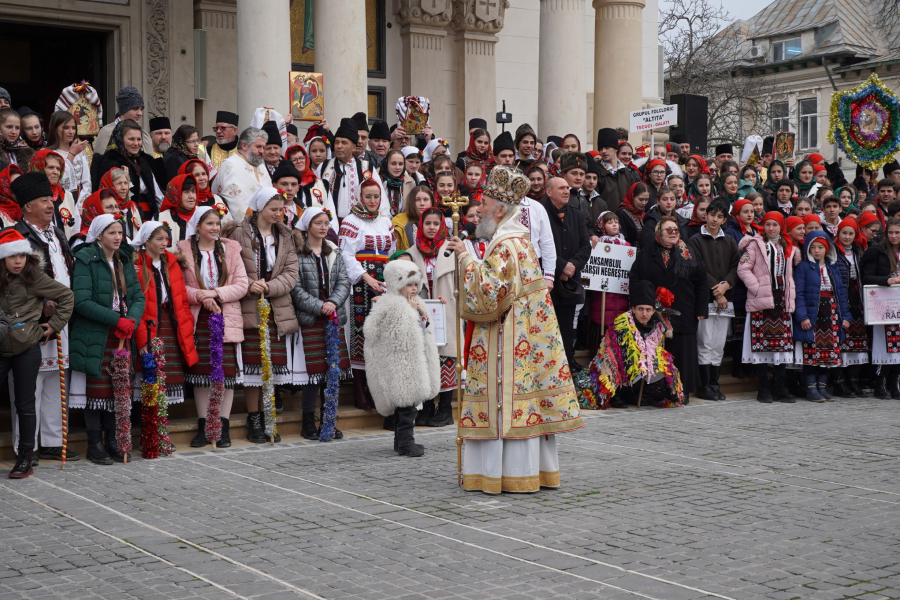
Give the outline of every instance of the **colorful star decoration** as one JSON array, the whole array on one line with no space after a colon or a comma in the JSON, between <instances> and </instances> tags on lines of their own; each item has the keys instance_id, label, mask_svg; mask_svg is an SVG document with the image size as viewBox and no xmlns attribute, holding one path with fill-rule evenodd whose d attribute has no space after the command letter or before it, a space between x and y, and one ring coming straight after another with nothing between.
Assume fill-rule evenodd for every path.
<instances>
[{"instance_id":1,"label":"colorful star decoration","mask_svg":"<svg viewBox=\"0 0 900 600\"><path fill-rule=\"evenodd\" d=\"M865 82L856 87L843 91L837 91L832 94L828 140L837 144L850 160L871 170L876 170L892 160L900 145L900 100L891 90L884 86L879 77L873 73Z\"/></svg>"}]
</instances>

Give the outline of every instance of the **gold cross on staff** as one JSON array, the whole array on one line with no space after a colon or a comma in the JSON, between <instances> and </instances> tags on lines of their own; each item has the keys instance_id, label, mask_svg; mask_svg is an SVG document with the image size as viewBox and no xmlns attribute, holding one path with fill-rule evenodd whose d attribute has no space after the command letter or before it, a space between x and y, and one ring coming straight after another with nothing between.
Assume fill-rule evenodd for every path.
<instances>
[{"instance_id":1,"label":"gold cross on staff","mask_svg":"<svg viewBox=\"0 0 900 600\"><path fill-rule=\"evenodd\" d=\"M469 198L465 196L461 196L458 190L455 190L451 196L442 198L442 205L452 209L452 217L454 236L459 236L459 211L460 207L466 207L469 203Z\"/></svg>"}]
</instances>

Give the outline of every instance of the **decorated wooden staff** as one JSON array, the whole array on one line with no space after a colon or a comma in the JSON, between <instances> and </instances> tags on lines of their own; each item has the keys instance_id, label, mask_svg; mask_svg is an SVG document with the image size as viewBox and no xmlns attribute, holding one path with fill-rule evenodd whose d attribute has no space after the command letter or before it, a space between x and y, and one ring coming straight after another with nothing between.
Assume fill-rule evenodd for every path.
<instances>
[{"instance_id":1,"label":"decorated wooden staff","mask_svg":"<svg viewBox=\"0 0 900 600\"><path fill-rule=\"evenodd\" d=\"M327 363L325 397L321 419L320 435L319 440L326 442L334 438L337 417L338 394L340 375L340 340L338 314L335 310L326 324L326 359Z\"/></svg>"},{"instance_id":2,"label":"decorated wooden staff","mask_svg":"<svg viewBox=\"0 0 900 600\"><path fill-rule=\"evenodd\" d=\"M58 354L58 364L60 379L62 430L61 470L65 468L67 453L68 418L67 403L67 390L65 376L64 356L62 344L61 333L56 333L56 342Z\"/></svg>"},{"instance_id":3,"label":"decorated wooden staff","mask_svg":"<svg viewBox=\"0 0 900 600\"><path fill-rule=\"evenodd\" d=\"M457 283L454 290L454 297L456 301L456 308L455 323L457 339L456 347L457 351L456 369L457 379L457 435L456 439L457 453L458 486L462 486L462 448L463 440L461 436L460 426L462 415L463 394L461 381L462 377L461 345L459 342L462 338L460 327L461 322L459 288ZM453 235L458 237L459 233L460 208L469 205L469 198L461 196L457 190L452 196L442 198L442 205L452 209ZM459 261L455 259L454 274L454 281L459 282Z\"/></svg>"},{"instance_id":4,"label":"decorated wooden staff","mask_svg":"<svg viewBox=\"0 0 900 600\"><path fill-rule=\"evenodd\" d=\"M127 464L128 454L132 447L131 438L131 424L130 420L132 396L130 376L131 364L131 354L129 350L124 349L125 339L120 339L118 347L110 363L109 370L114 391L116 426L116 442L123 455L124 463Z\"/></svg>"},{"instance_id":5,"label":"decorated wooden staff","mask_svg":"<svg viewBox=\"0 0 900 600\"><path fill-rule=\"evenodd\" d=\"M274 403L274 385L272 381L272 372L271 351L268 324L268 320L271 310L271 304L264 297L264 292L261 293L257 306L260 319L259 331L260 337L262 381L261 393L265 420L265 435L270 438L272 446L275 442L276 428L276 415Z\"/></svg>"},{"instance_id":6,"label":"decorated wooden staff","mask_svg":"<svg viewBox=\"0 0 900 600\"><path fill-rule=\"evenodd\" d=\"M210 382L209 403L207 408L205 433L206 437L211 443L214 452L218 442L221 438L222 429L220 415L220 409L224 394L223 348L224 344L224 315L220 312L211 314L209 318L210 342Z\"/></svg>"},{"instance_id":7,"label":"decorated wooden staff","mask_svg":"<svg viewBox=\"0 0 900 600\"><path fill-rule=\"evenodd\" d=\"M158 421L157 425L159 452L159 456L170 456L174 451L174 445L171 441L169 434L168 404L167 400L166 377L164 368L166 363L162 340L158 337L151 339L149 346L156 362L157 406L157 415Z\"/></svg>"}]
</instances>

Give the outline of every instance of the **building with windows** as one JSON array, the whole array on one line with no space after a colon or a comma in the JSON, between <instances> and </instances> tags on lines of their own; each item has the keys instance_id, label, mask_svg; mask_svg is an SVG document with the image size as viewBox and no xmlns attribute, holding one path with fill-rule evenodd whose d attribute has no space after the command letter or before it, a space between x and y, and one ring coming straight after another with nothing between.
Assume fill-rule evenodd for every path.
<instances>
[{"instance_id":1,"label":"building with windows","mask_svg":"<svg viewBox=\"0 0 900 600\"><path fill-rule=\"evenodd\" d=\"M113 119L115 91L126 84L142 90L146 103L144 119L167 114L174 125L193 123L208 136L217 110L237 111L246 126L254 108L265 105L286 113L289 109L289 72L322 72L325 115L335 129L340 118L364 110L370 117L395 122L394 106L401 95L419 95L431 98L433 131L461 150L467 145L467 119L478 116L493 122L505 99L514 126L527 121L543 136L574 131L589 145L600 126L628 126L627 112L661 104L660 57L657 38L658 0L0 0L0 52L7 60L0 61L0 86L9 89L16 107L26 105L47 116L63 87L85 79L99 90L108 121Z\"/></svg>"},{"instance_id":2,"label":"building with windows","mask_svg":"<svg viewBox=\"0 0 900 600\"><path fill-rule=\"evenodd\" d=\"M782 130L795 132L797 153L819 152L831 162L835 156L834 146L827 141L831 96L834 89L843 90L857 86L875 72L888 87L896 90L900 85L900 50L891 47L890 36L878 26L881 19L875 3L864 0L775 0L752 18L740 23L743 40L741 46L742 58L738 65L739 71L752 77L764 78L775 88L769 102L770 120L764 124L755 124L745 132L766 136Z\"/></svg>"}]
</instances>

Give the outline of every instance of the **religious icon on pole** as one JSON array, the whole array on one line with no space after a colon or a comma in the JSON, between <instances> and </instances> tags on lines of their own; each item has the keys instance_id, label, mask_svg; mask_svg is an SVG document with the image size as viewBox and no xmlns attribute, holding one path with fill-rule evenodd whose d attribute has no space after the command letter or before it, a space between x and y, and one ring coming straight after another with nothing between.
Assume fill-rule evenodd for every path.
<instances>
[{"instance_id":1,"label":"religious icon on pole","mask_svg":"<svg viewBox=\"0 0 900 600\"><path fill-rule=\"evenodd\" d=\"M403 128L407 135L417 135L423 133L427 125L430 111L430 103L428 98L415 96L407 96L399 98L395 109L398 119L398 124Z\"/></svg>"},{"instance_id":2,"label":"religious icon on pole","mask_svg":"<svg viewBox=\"0 0 900 600\"><path fill-rule=\"evenodd\" d=\"M775 159L783 162L786 160L793 158L795 143L795 132L780 131L776 133L775 142Z\"/></svg>"},{"instance_id":3,"label":"religious icon on pole","mask_svg":"<svg viewBox=\"0 0 900 600\"><path fill-rule=\"evenodd\" d=\"M290 97L291 115L293 119L308 121L320 121L324 119L324 97L323 74L319 73L292 71L290 75Z\"/></svg>"}]
</instances>

